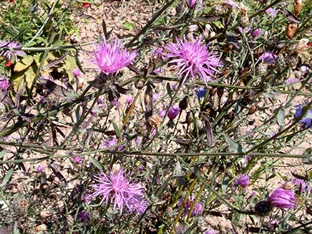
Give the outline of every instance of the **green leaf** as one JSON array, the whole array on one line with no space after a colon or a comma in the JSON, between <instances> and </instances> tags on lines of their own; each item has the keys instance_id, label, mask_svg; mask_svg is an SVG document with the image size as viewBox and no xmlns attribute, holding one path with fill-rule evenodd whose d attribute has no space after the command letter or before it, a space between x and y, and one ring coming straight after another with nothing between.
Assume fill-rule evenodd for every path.
<instances>
[{"instance_id":1,"label":"green leaf","mask_svg":"<svg viewBox=\"0 0 312 234\"><path fill-rule=\"evenodd\" d=\"M10 179L13 173L13 168L11 168L6 174L3 180L1 185L2 187L6 185Z\"/></svg>"},{"instance_id":2,"label":"green leaf","mask_svg":"<svg viewBox=\"0 0 312 234\"><path fill-rule=\"evenodd\" d=\"M225 133L224 135L225 139L227 144L231 150L231 151L241 153L243 152L242 147L242 146L234 141L228 136Z\"/></svg>"},{"instance_id":3,"label":"green leaf","mask_svg":"<svg viewBox=\"0 0 312 234\"><path fill-rule=\"evenodd\" d=\"M0 158L3 158L4 154L5 156L7 152L6 150L2 150L0 153Z\"/></svg>"},{"instance_id":4,"label":"green leaf","mask_svg":"<svg viewBox=\"0 0 312 234\"><path fill-rule=\"evenodd\" d=\"M116 134L119 140L120 139L121 139L122 134L119 128L115 122L113 120L112 122L113 126Z\"/></svg>"},{"instance_id":5,"label":"green leaf","mask_svg":"<svg viewBox=\"0 0 312 234\"><path fill-rule=\"evenodd\" d=\"M69 56L67 56L65 62L65 70L68 75L69 82L71 82L74 78L73 74L73 70L79 66L76 64L76 60L75 57Z\"/></svg>"},{"instance_id":6,"label":"green leaf","mask_svg":"<svg viewBox=\"0 0 312 234\"><path fill-rule=\"evenodd\" d=\"M91 156L90 155L90 160L94 166L98 168L99 170L103 170L104 168L102 164L97 160Z\"/></svg>"},{"instance_id":7,"label":"green leaf","mask_svg":"<svg viewBox=\"0 0 312 234\"><path fill-rule=\"evenodd\" d=\"M283 121L284 123L285 114L285 110L283 109L279 109L277 116L277 121L280 127L281 125L282 127Z\"/></svg>"},{"instance_id":8,"label":"green leaf","mask_svg":"<svg viewBox=\"0 0 312 234\"><path fill-rule=\"evenodd\" d=\"M135 25L129 22L124 22L123 24L124 28L129 29L127 30L133 31Z\"/></svg>"},{"instance_id":9,"label":"green leaf","mask_svg":"<svg viewBox=\"0 0 312 234\"><path fill-rule=\"evenodd\" d=\"M24 70L28 68L33 62L34 60L33 56L28 55L28 56L23 57L22 61L19 61L15 64L14 69L15 72L19 72Z\"/></svg>"}]
</instances>

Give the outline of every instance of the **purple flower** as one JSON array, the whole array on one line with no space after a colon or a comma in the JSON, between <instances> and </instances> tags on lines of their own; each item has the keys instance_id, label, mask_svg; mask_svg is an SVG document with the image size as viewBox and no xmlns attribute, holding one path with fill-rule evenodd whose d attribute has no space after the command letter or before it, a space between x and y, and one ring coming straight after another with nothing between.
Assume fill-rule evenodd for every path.
<instances>
[{"instance_id":1,"label":"purple flower","mask_svg":"<svg viewBox=\"0 0 312 234\"><path fill-rule=\"evenodd\" d=\"M296 205L296 198L294 194L291 190L284 189L282 188L277 188L269 197L269 202L273 207L282 208L280 209L287 208L285 209L294 208Z\"/></svg>"},{"instance_id":2,"label":"purple flower","mask_svg":"<svg viewBox=\"0 0 312 234\"><path fill-rule=\"evenodd\" d=\"M218 234L218 232L211 228L209 228L203 233L206 234Z\"/></svg>"},{"instance_id":3,"label":"purple flower","mask_svg":"<svg viewBox=\"0 0 312 234\"><path fill-rule=\"evenodd\" d=\"M153 93L153 94L152 98L155 103L159 98L160 94L159 96L159 93Z\"/></svg>"},{"instance_id":4,"label":"purple flower","mask_svg":"<svg viewBox=\"0 0 312 234\"><path fill-rule=\"evenodd\" d=\"M195 90L195 92L199 100L200 100L206 96L207 90L206 88L202 88L202 89L199 88Z\"/></svg>"},{"instance_id":5,"label":"purple flower","mask_svg":"<svg viewBox=\"0 0 312 234\"><path fill-rule=\"evenodd\" d=\"M73 74L76 78L77 77L81 76L81 72L79 68L75 68L74 70L73 68Z\"/></svg>"},{"instance_id":6,"label":"purple flower","mask_svg":"<svg viewBox=\"0 0 312 234\"><path fill-rule=\"evenodd\" d=\"M112 151L112 147L117 145L118 144L118 140L114 137L112 137L108 138L106 141L105 140L101 146L103 149L111 149ZM120 151L125 147L124 145L120 145L119 147L118 145L118 151Z\"/></svg>"},{"instance_id":7,"label":"purple flower","mask_svg":"<svg viewBox=\"0 0 312 234\"><path fill-rule=\"evenodd\" d=\"M132 96L128 96L126 99L126 102L129 106L131 104L133 100Z\"/></svg>"},{"instance_id":8,"label":"purple flower","mask_svg":"<svg viewBox=\"0 0 312 234\"><path fill-rule=\"evenodd\" d=\"M88 222L89 218L89 216L88 212L84 211L82 211L78 213L77 218L78 220L84 222Z\"/></svg>"},{"instance_id":9,"label":"purple flower","mask_svg":"<svg viewBox=\"0 0 312 234\"><path fill-rule=\"evenodd\" d=\"M280 11L272 8L268 8L265 12L271 16L272 18L276 17L279 12Z\"/></svg>"},{"instance_id":10,"label":"purple flower","mask_svg":"<svg viewBox=\"0 0 312 234\"><path fill-rule=\"evenodd\" d=\"M196 204L195 202L194 210L193 208L192 214L197 216L202 214L204 209L202 204L198 202ZM189 200L188 198L185 204L185 214L187 215L191 207L194 200L194 197L192 196L191 195Z\"/></svg>"},{"instance_id":11,"label":"purple flower","mask_svg":"<svg viewBox=\"0 0 312 234\"><path fill-rule=\"evenodd\" d=\"M304 65L300 67L301 72L304 73L304 74L308 72L309 68L310 67L308 67Z\"/></svg>"},{"instance_id":12,"label":"purple flower","mask_svg":"<svg viewBox=\"0 0 312 234\"><path fill-rule=\"evenodd\" d=\"M83 158L78 156L74 156L73 158L72 156L72 159L75 163L80 164L83 162Z\"/></svg>"},{"instance_id":13,"label":"purple flower","mask_svg":"<svg viewBox=\"0 0 312 234\"><path fill-rule=\"evenodd\" d=\"M293 184L295 186L299 189L298 191L302 192L306 190L307 189L307 185L305 181L301 179L295 179L291 180L287 182L286 182L281 186L286 189L286 188L289 184Z\"/></svg>"},{"instance_id":14,"label":"purple flower","mask_svg":"<svg viewBox=\"0 0 312 234\"><path fill-rule=\"evenodd\" d=\"M39 165L37 168L37 172L40 173L44 171L45 169L46 168L42 165Z\"/></svg>"},{"instance_id":15,"label":"purple flower","mask_svg":"<svg viewBox=\"0 0 312 234\"><path fill-rule=\"evenodd\" d=\"M169 119L173 120L174 119L177 117L180 112L180 108L178 106L174 106L170 108L167 115L168 115Z\"/></svg>"},{"instance_id":16,"label":"purple flower","mask_svg":"<svg viewBox=\"0 0 312 234\"><path fill-rule=\"evenodd\" d=\"M290 78L288 78L285 82L285 84L289 85L295 83L299 82L299 79L292 77Z\"/></svg>"},{"instance_id":17,"label":"purple flower","mask_svg":"<svg viewBox=\"0 0 312 234\"><path fill-rule=\"evenodd\" d=\"M187 6L191 9L195 6L196 2L196 0L186 0Z\"/></svg>"},{"instance_id":18,"label":"purple flower","mask_svg":"<svg viewBox=\"0 0 312 234\"><path fill-rule=\"evenodd\" d=\"M163 48L159 47L158 47L153 50L152 51L152 55L155 57L162 54L163 50Z\"/></svg>"},{"instance_id":19,"label":"purple flower","mask_svg":"<svg viewBox=\"0 0 312 234\"><path fill-rule=\"evenodd\" d=\"M246 188L248 185L250 181L249 176L247 174L243 174L241 175L236 179L234 183L235 185L239 185L244 188Z\"/></svg>"},{"instance_id":20,"label":"purple flower","mask_svg":"<svg viewBox=\"0 0 312 234\"><path fill-rule=\"evenodd\" d=\"M92 62L99 66L100 71L107 75L115 73L121 69L128 66L133 60L136 56L138 54L134 51L133 51L129 53L126 49L122 50L121 47L122 45L118 38L113 41L109 42L107 42L105 37L101 43L102 44L96 44L96 49L95 47L94 54L95 58Z\"/></svg>"},{"instance_id":21,"label":"purple flower","mask_svg":"<svg viewBox=\"0 0 312 234\"><path fill-rule=\"evenodd\" d=\"M276 59L276 55L275 55L268 51L265 52L261 55L259 59L266 63L273 64L271 63L275 63Z\"/></svg>"},{"instance_id":22,"label":"purple flower","mask_svg":"<svg viewBox=\"0 0 312 234\"><path fill-rule=\"evenodd\" d=\"M1 49L6 48L9 50L0 51L0 56L2 56L10 60L13 58L11 57L15 57L16 60L18 55L19 56L22 57L26 55L23 51L19 50L12 50L15 49L20 48L22 47L20 43L18 42L12 41L12 42L2 40L4 41L0 41L0 47Z\"/></svg>"},{"instance_id":23,"label":"purple flower","mask_svg":"<svg viewBox=\"0 0 312 234\"><path fill-rule=\"evenodd\" d=\"M308 110L308 112L305 117L304 115L303 117L302 116L303 114L303 104L302 104L295 106L296 110L295 114L295 118L300 118L302 117L301 121L300 119L300 122L304 128L308 128L310 127L311 129L312 125L312 110Z\"/></svg>"},{"instance_id":24,"label":"purple flower","mask_svg":"<svg viewBox=\"0 0 312 234\"><path fill-rule=\"evenodd\" d=\"M243 33L247 34L251 29L250 27L246 27L244 28L240 27L237 29L241 32L239 33Z\"/></svg>"},{"instance_id":25,"label":"purple flower","mask_svg":"<svg viewBox=\"0 0 312 234\"><path fill-rule=\"evenodd\" d=\"M229 5L227 6L232 6L232 7L237 9L240 7L238 5L235 1L231 0L225 0L224 4Z\"/></svg>"},{"instance_id":26,"label":"purple flower","mask_svg":"<svg viewBox=\"0 0 312 234\"><path fill-rule=\"evenodd\" d=\"M261 33L261 30L257 29L255 29L252 33L253 38L254 37L258 37Z\"/></svg>"},{"instance_id":27,"label":"purple flower","mask_svg":"<svg viewBox=\"0 0 312 234\"><path fill-rule=\"evenodd\" d=\"M167 54L163 54L168 58L174 58L168 63L176 63L176 67L180 69L178 75L183 77L183 83L191 76L193 79L197 73L206 84L211 81L214 76L214 73L217 72L216 67L220 67L221 63L218 57L214 54L208 50L208 46L201 43L200 38L195 41L187 41L184 36L183 40L177 40L177 43L170 43L166 46Z\"/></svg>"},{"instance_id":28,"label":"purple flower","mask_svg":"<svg viewBox=\"0 0 312 234\"><path fill-rule=\"evenodd\" d=\"M6 76L7 75L2 75L4 76L0 76L0 89L4 90L2 91L7 91L10 85L9 81Z\"/></svg>"},{"instance_id":29,"label":"purple flower","mask_svg":"<svg viewBox=\"0 0 312 234\"><path fill-rule=\"evenodd\" d=\"M125 177L123 169L121 168L117 170L113 170L107 175L102 172L98 175L94 177L97 184L93 184L92 187L94 190L92 197L101 197L100 205L104 202L113 204L113 209L119 209L121 214L123 210L126 207L131 213L135 211L140 214L144 213L148 205L148 204L144 197L143 188L140 184L136 183L132 183Z\"/></svg>"},{"instance_id":30,"label":"purple flower","mask_svg":"<svg viewBox=\"0 0 312 234\"><path fill-rule=\"evenodd\" d=\"M165 116L166 112L166 110L164 109L159 109L158 111L158 115L162 118Z\"/></svg>"}]
</instances>

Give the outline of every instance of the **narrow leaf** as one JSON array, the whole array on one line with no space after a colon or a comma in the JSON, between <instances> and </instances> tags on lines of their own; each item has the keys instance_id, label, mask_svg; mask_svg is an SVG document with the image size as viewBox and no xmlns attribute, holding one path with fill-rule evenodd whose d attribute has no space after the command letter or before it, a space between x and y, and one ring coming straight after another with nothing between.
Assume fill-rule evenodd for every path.
<instances>
[{"instance_id":1,"label":"narrow leaf","mask_svg":"<svg viewBox=\"0 0 312 234\"><path fill-rule=\"evenodd\" d=\"M91 156L90 155L90 160L94 166L98 168L98 169L102 171L104 167L103 166L100 162Z\"/></svg>"},{"instance_id":2,"label":"narrow leaf","mask_svg":"<svg viewBox=\"0 0 312 234\"><path fill-rule=\"evenodd\" d=\"M6 174L3 180L1 185L2 187L6 185L9 181L13 173L13 168L11 168Z\"/></svg>"},{"instance_id":3,"label":"narrow leaf","mask_svg":"<svg viewBox=\"0 0 312 234\"><path fill-rule=\"evenodd\" d=\"M117 138L118 136L118 139L121 139L122 134L119 128L115 122L113 120L112 122Z\"/></svg>"}]
</instances>

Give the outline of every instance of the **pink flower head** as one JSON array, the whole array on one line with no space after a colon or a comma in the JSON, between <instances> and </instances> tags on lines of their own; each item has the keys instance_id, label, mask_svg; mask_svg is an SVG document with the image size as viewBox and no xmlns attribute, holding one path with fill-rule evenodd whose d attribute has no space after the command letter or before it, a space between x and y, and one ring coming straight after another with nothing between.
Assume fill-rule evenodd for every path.
<instances>
[{"instance_id":1,"label":"pink flower head","mask_svg":"<svg viewBox=\"0 0 312 234\"><path fill-rule=\"evenodd\" d=\"M126 99L126 102L129 106L131 104L133 100L132 96L128 96Z\"/></svg>"},{"instance_id":2,"label":"pink flower head","mask_svg":"<svg viewBox=\"0 0 312 234\"><path fill-rule=\"evenodd\" d=\"M7 79L6 75L2 75L4 76L0 76L0 89L4 90L2 91L7 91L10 85L8 78Z\"/></svg>"},{"instance_id":3,"label":"pink flower head","mask_svg":"<svg viewBox=\"0 0 312 234\"><path fill-rule=\"evenodd\" d=\"M186 0L187 6L191 9L195 6L196 2L196 0Z\"/></svg>"},{"instance_id":4,"label":"pink flower head","mask_svg":"<svg viewBox=\"0 0 312 234\"><path fill-rule=\"evenodd\" d=\"M72 159L75 163L80 164L83 162L83 158L78 156L74 156L73 158L72 156Z\"/></svg>"},{"instance_id":5,"label":"pink flower head","mask_svg":"<svg viewBox=\"0 0 312 234\"><path fill-rule=\"evenodd\" d=\"M39 165L37 168L37 172L40 173L44 171L45 169L46 168L42 165Z\"/></svg>"},{"instance_id":6,"label":"pink flower head","mask_svg":"<svg viewBox=\"0 0 312 234\"><path fill-rule=\"evenodd\" d=\"M212 80L215 72L218 72L216 68L221 66L221 62L217 56L208 50L208 46L201 43L201 39L199 38L195 41L187 41L184 36L183 40L177 40L177 43L170 43L166 46L167 54L163 54L168 58L174 58L168 63L176 63L176 67L180 69L178 73L179 76L183 76L183 82L187 80L190 75L193 79L196 74L200 76L202 80L206 83Z\"/></svg>"},{"instance_id":7,"label":"pink flower head","mask_svg":"<svg viewBox=\"0 0 312 234\"><path fill-rule=\"evenodd\" d=\"M81 72L79 68L75 68L74 70L73 68L73 74L76 78L77 77L81 76Z\"/></svg>"},{"instance_id":8,"label":"pink flower head","mask_svg":"<svg viewBox=\"0 0 312 234\"><path fill-rule=\"evenodd\" d=\"M205 234L217 234L219 233L215 230L211 228L207 229L204 233Z\"/></svg>"},{"instance_id":9,"label":"pink flower head","mask_svg":"<svg viewBox=\"0 0 312 234\"><path fill-rule=\"evenodd\" d=\"M285 209L294 208L296 205L296 198L294 193L290 190L289 190L282 188L277 188L277 189L273 191L269 198L269 202L273 207L282 208L280 209L287 208Z\"/></svg>"},{"instance_id":10,"label":"pink flower head","mask_svg":"<svg viewBox=\"0 0 312 234\"><path fill-rule=\"evenodd\" d=\"M249 176L247 174L243 174L241 175L236 179L234 183L235 185L239 185L244 188L245 188L249 185L250 181Z\"/></svg>"},{"instance_id":11,"label":"pink flower head","mask_svg":"<svg viewBox=\"0 0 312 234\"><path fill-rule=\"evenodd\" d=\"M136 183L132 183L125 177L123 169L119 169L114 171L113 170L107 175L101 171L99 175L94 177L97 184L93 184L92 187L94 191L92 195L93 198L101 197L101 204L104 202L113 204L114 209L118 208L122 214L123 209L127 208L131 213L135 211L139 213L139 214L143 214L147 208L148 204L144 197L143 188L140 184Z\"/></svg>"},{"instance_id":12,"label":"pink flower head","mask_svg":"<svg viewBox=\"0 0 312 234\"><path fill-rule=\"evenodd\" d=\"M118 144L118 140L114 137L111 137L109 138L105 141L103 143L101 147L104 149L111 149L112 151L113 146L116 146L117 147L116 145ZM123 145L119 145L121 146L118 146L118 151L121 151L125 146Z\"/></svg>"},{"instance_id":13,"label":"pink flower head","mask_svg":"<svg viewBox=\"0 0 312 234\"><path fill-rule=\"evenodd\" d=\"M178 106L174 106L170 108L167 115L168 115L169 119L173 120L174 119L177 117L180 112L180 108Z\"/></svg>"},{"instance_id":14,"label":"pink flower head","mask_svg":"<svg viewBox=\"0 0 312 234\"><path fill-rule=\"evenodd\" d=\"M18 55L19 56L22 57L26 55L23 51L19 50L14 50L22 47L20 43L19 42L11 41L12 42L8 41L2 40L4 41L0 41L0 47L1 49L5 48L8 50L0 51L0 56L2 56L10 60L13 58L11 57L15 57L16 60Z\"/></svg>"},{"instance_id":15,"label":"pink flower head","mask_svg":"<svg viewBox=\"0 0 312 234\"><path fill-rule=\"evenodd\" d=\"M99 67L100 71L107 75L115 73L121 69L128 66L133 60L136 56L137 54L135 51L129 52L125 49L121 49L122 44L117 37L114 41L108 42L107 43L105 37L101 43L102 44L96 44L96 49L95 47L94 53L95 59L92 61Z\"/></svg>"},{"instance_id":16,"label":"pink flower head","mask_svg":"<svg viewBox=\"0 0 312 234\"><path fill-rule=\"evenodd\" d=\"M202 204L198 202L197 202L194 207L192 214L197 216L202 214L204 209ZM185 204L185 213L186 215L189 211L191 207L194 200L194 197L192 196L190 196L189 200L188 198Z\"/></svg>"},{"instance_id":17,"label":"pink flower head","mask_svg":"<svg viewBox=\"0 0 312 234\"><path fill-rule=\"evenodd\" d=\"M252 33L253 38L254 37L257 37L262 33L261 30L257 29L255 29Z\"/></svg>"}]
</instances>

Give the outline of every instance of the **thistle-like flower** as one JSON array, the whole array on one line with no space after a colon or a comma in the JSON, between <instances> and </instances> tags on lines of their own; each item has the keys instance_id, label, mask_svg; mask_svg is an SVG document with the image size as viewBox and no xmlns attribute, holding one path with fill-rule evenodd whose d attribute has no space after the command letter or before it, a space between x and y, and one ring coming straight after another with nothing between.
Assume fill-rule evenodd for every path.
<instances>
[{"instance_id":1,"label":"thistle-like flower","mask_svg":"<svg viewBox=\"0 0 312 234\"><path fill-rule=\"evenodd\" d=\"M199 38L195 41L187 41L185 37L181 40L179 40L175 43L170 43L165 47L168 53L163 54L168 58L173 58L169 63L175 63L176 67L180 69L178 73L179 76L182 76L184 82L190 77L195 78L196 75L200 76L203 81L207 84L210 81L215 77L214 73L219 71L215 68L222 66L220 60L215 54L208 50L208 46L203 44Z\"/></svg>"},{"instance_id":2,"label":"thistle-like flower","mask_svg":"<svg viewBox=\"0 0 312 234\"><path fill-rule=\"evenodd\" d=\"M113 170L107 175L101 171L99 175L94 177L97 184L93 184L92 187L95 191L90 195L94 199L98 197L102 197L101 204L104 202L113 204L114 209L118 208L122 214L123 209L127 208L131 213L135 211L139 213L139 214L143 214L147 208L148 204L144 197L143 188L140 184L136 183L132 183L125 177L124 172L122 168L118 168Z\"/></svg>"},{"instance_id":3,"label":"thistle-like flower","mask_svg":"<svg viewBox=\"0 0 312 234\"><path fill-rule=\"evenodd\" d=\"M8 78L7 79L6 75L2 75L4 76L0 76L0 89L4 91L7 91L10 85Z\"/></svg>"},{"instance_id":4,"label":"thistle-like flower","mask_svg":"<svg viewBox=\"0 0 312 234\"><path fill-rule=\"evenodd\" d=\"M0 48L3 49L8 49L6 50L0 51L0 56L2 56L10 60L13 58L11 57L15 57L16 60L18 55L19 56L22 57L26 55L23 51L19 50L13 50L19 48L21 48L22 47L20 43L19 42L11 41L12 42L3 40L1 41L0 42Z\"/></svg>"},{"instance_id":5,"label":"thistle-like flower","mask_svg":"<svg viewBox=\"0 0 312 234\"><path fill-rule=\"evenodd\" d=\"M96 44L96 49L95 47L94 54L95 58L92 62L96 64L99 68L100 71L107 75L115 73L121 69L129 65L133 60L136 56L137 54L135 51L129 52L125 49L121 49L122 45L119 39L117 38L113 41L107 42L105 37L101 43L102 44Z\"/></svg>"},{"instance_id":6,"label":"thistle-like flower","mask_svg":"<svg viewBox=\"0 0 312 234\"><path fill-rule=\"evenodd\" d=\"M249 184L250 180L248 175L247 174L243 174L239 176L234 182L235 185L239 185L243 188L246 188Z\"/></svg>"},{"instance_id":7,"label":"thistle-like flower","mask_svg":"<svg viewBox=\"0 0 312 234\"><path fill-rule=\"evenodd\" d=\"M281 188L277 188L277 189L273 191L273 192L270 196L268 202L269 200L270 205L271 205L274 207L281 208L281 209L285 208L289 209L290 208L294 208L296 205L296 198L294 193L290 190L285 189Z\"/></svg>"}]
</instances>

